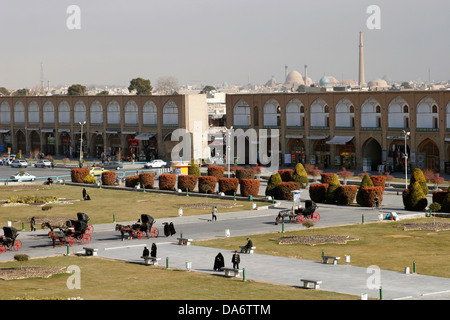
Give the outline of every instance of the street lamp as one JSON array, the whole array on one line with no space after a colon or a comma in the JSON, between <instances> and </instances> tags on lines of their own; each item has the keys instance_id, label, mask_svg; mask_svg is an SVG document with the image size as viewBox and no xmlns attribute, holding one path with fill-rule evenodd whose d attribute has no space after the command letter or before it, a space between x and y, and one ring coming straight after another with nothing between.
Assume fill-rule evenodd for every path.
<instances>
[{"instance_id":1,"label":"street lamp","mask_svg":"<svg viewBox=\"0 0 450 320\"><path fill-rule=\"evenodd\" d=\"M86 121L82 121L84 122L79 122L80 126L81 124L80 141L80 150L79 165L81 168L82 164L83 154L82 150L83 138L83 125L87 124L86 123Z\"/></svg>"},{"instance_id":2,"label":"street lamp","mask_svg":"<svg viewBox=\"0 0 450 320\"><path fill-rule=\"evenodd\" d=\"M227 138L226 144L227 142L226 151L226 159L228 166L228 178L230 178L230 159L231 141L231 137L233 126L231 126L229 130L228 128L226 132Z\"/></svg>"},{"instance_id":3,"label":"street lamp","mask_svg":"<svg viewBox=\"0 0 450 320\"><path fill-rule=\"evenodd\" d=\"M405 142L404 156L405 160L405 189L409 188L408 187L407 182L407 162L408 158L407 149L407 138L410 134L410 132L406 132L404 129L403 131Z\"/></svg>"}]
</instances>

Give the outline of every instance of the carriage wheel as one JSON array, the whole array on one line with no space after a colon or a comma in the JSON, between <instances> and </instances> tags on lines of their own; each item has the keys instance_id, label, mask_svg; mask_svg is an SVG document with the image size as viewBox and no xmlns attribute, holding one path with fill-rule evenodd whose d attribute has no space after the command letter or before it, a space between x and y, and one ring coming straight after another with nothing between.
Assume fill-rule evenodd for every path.
<instances>
[{"instance_id":1,"label":"carriage wheel","mask_svg":"<svg viewBox=\"0 0 450 320\"><path fill-rule=\"evenodd\" d=\"M22 247L22 242L20 240L16 240L13 247L15 251L20 251Z\"/></svg>"},{"instance_id":2,"label":"carriage wheel","mask_svg":"<svg viewBox=\"0 0 450 320\"><path fill-rule=\"evenodd\" d=\"M75 243L75 239L72 237L67 237L67 238L66 240L69 245L69 246L73 246Z\"/></svg>"},{"instance_id":3,"label":"carriage wheel","mask_svg":"<svg viewBox=\"0 0 450 320\"><path fill-rule=\"evenodd\" d=\"M87 233L92 234L94 232L94 228L93 225L89 224L87 229L86 230Z\"/></svg>"},{"instance_id":4,"label":"carriage wheel","mask_svg":"<svg viewBox=\"0 0 450 320\"><path fill-rule=\"evenodd\" d=\"M0 244L0 254L4 253L6 250L5 246L2 244Z\"/></svg>"},{"instance_id":5,"label":"carriage wheel","mask_svg":"<svg viewBox=\"0 0 450 320\"><path fill-rule=\"evenodd\" d=\"M159 235L159 229L154 227L152 227L151 230L151 237L153 238L157 238Z\"/></svg>"},{"instance_id":6,"label":"carriage wheel","mask_svg":"<svg viewBox=\"0 0 450 320\"><path fill-rule=\"evenodd\" d=\"M82 242L85 244L89 244L91 242L92 238L93 237L89 234L87 234L85 233L82 238Z\"/></svg>"},{"instance_id":7,"label":"carriage wheel","mask_svg":"<svg viewBox=\"0 0 450 320\"><path fill-rule=\"evenodd\" d=\"M316 223L320 221L320 214L316 212L314 212L312 216L312 220L315 224Z\"/></svg>"},{"instance_id":8,"label":"carriage wheel","mask_svg":"<svg viewBox=\"0 0 450 320\"><path fill-rule=\"evenodd\" d=\"M297 223L303 223L305 220L304 216L302 215L298 215L295 219Z\"/></svg>"},{"instance_id":9,"label":"carriage wheel","mask_svg":"<svg viewBox=\"0 0 450 320\"><path fill-rule=\"evenodd\" d=\"M137 231L137 238L139 239L143 239L144 236L143 232L139 231Z\"/></svg>"}]
</instances>

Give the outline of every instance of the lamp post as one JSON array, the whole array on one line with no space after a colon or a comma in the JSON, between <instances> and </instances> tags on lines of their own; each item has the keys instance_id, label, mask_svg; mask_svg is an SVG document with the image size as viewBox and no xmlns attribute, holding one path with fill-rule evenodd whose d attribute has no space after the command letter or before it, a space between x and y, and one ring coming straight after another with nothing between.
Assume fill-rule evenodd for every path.
<instances>
[{"instance_id":1,"label":"lamp post","mask_svg":"<svg viewBox=\"0 0 450 320\"><path fill-rule=\"evenodd\" d=\"M231 137L233 126L231 126L229 130L228 128L226 132L227 138L226 144L227 142L226 151L226 159L228 167L228 178L230 178L230 159L231 141Z\"/></svg>"},{"instance_id":2,"label":"lamp post","mask_svg":"<svg viewBox=\"0 0 450 320\"><path fill-rule=\"evenodd\" d=\"M411 133L404 130L403 131L405 142L405 148L404 152L405 166L405 189L409 188L408 187L407 182L407 162L408 158L407 149L407 138L410 134Z\"/></svg>"},{"instance_id":3,"label":"lamp post","mask_svg":"<svg viewBox=\"0 0 450 320\"><path fill-rule=\"evenodd\" d=\"M82 166L83 152L82 153L83 136L83 125L87 124L86 123L86 121L82 121L84 122L79 122L80 126L81 124L80 141L80 152L79 163L80 167Z\"/></svg>"}]
</instances>

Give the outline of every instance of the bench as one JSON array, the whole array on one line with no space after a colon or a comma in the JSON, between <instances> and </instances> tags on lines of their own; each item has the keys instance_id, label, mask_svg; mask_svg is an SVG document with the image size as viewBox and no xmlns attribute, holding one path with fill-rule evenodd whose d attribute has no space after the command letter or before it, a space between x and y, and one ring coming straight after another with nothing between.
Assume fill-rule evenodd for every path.
<instances>
[{"instance_id":1,"label":"bench","mask_svg":"<svg viewBox=\"0 0 450 320\"><path fill-rule=\"evenodd\" d=\"M240 277L241 275L242 270L240 269L232 268L228 268L222 267L221 270L225 272L225 276L230 277L232 276L232 272L234 277Z\"/></svg>"},{"instance_id":2,"label":"bench","mask_svg":"<svg viewBox=\"0 0 450 320\"><path fill-rule=\"evenodd\" d=\"M251 247L250 251L249 252L245 252L243 251L245 247L246 246L239 246L240 248L240 252L242 253L246 253L253 254L255 249L257 248L255 247Z\"/></svg>"},{"instance_id":3,"label":"bench","mask_svg":"<svg viewBox=\"0 0 450 320\"><path fill-rule=\"evenodd\" d=\"M315 280L301 279L299 280L303 282L303 287L307 289L319 289L321 284L322 284L322 281ZM313 287L309 286L310 283L311 285L312 283Z\"/></svg>"},{"instance_id":4,"label":"bench","mask_svg":"<svg viewBox=\"0 0 450 320\"><path fill-rule=\"evenodd\" d=\"M181 238L177 238L179 242L177 243L180 245L185 245L189 246L191 244L192 240L193 239Z\"/></svg>"},{"instance_id":5,"label":"bench","mask_svg":"<svg viewBox=\"0 0 450 320\"><path fill-rule=\"evenodd\" d=\"M162 260L161 259L161 258L146 256L141 256L142 260L143 258L145 262L145 265L158 265L158 261Z\"/></svg>"},{"instance_id":6,"label":"bench","mask_svg":"<svg viewBox=\"0 0 450 320\"><path fill-rule=\"evenodd\" d=\"M335 265L337 264L339 259L340 259L340 257L328 256L322 256L322 262L323 264L327 264L328 262L328 260L333 260L333 264Z\"/></svg>"},{"instance_id":7,"label":"bench","mask_svg":"<svg viewBox=\"0 0 450 320\"><path fill-rule=\"evenodd\" d=\"M97 256L98 249L87 247L83 247L83 248L85 251L85 255L88 256Z\"/></svg>"}]
</instances>

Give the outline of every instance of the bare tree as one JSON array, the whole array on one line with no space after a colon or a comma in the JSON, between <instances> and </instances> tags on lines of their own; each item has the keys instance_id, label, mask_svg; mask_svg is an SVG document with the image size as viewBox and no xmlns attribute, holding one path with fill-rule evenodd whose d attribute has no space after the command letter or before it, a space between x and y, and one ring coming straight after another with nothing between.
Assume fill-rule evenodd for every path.
<instances>
[{"instance_id":1,"label":"bare tree","mask_svg":"<svg viewBox=\"0 0 450 320\"><path fill-rule=\"evenodd\" d=\"M156 90L159 94L170 95L176 93L179 87L179 84L177 79L169 76L170 77L160 77L157 81L157 85Z\"/></svg>"}]
</instances>

